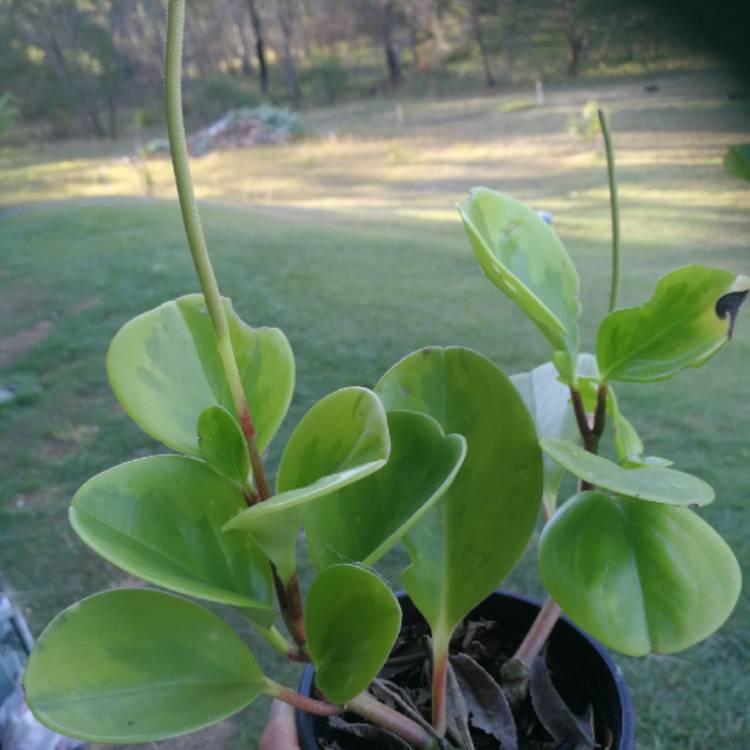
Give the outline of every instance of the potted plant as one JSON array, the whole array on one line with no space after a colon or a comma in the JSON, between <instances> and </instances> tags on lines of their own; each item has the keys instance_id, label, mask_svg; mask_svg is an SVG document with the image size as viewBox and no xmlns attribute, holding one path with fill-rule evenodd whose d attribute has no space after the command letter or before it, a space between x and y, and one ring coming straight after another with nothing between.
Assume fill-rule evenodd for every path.
<instances>
[{"instance_id":1,"label":"potted plant","mask_svg":"<svg viewBox=\"0 0 750 750\"><path fill-rule=\"evenodd\" d=\"M166 65L166 99L171 151L186 234L203 292L172 300L129 321L113 338L106 360L110 382L125 411L147 432L178 453L134 460L94 476L74 495L70 521L84 543L127 572L175 593L233 607L284 657L312 664L300 693L266 676L239 635L214 613L174 594L139 587L95 594L57 615L40 637L25 674L26 699L40 722L66 735L103 743L150 742L196 730L231 715L266 693L321 719L316 731L341 733L359 746L437 748L558 746L632 748L632 721L622 680L601 647L564 619L560 612L611 648L630 654L679 651L712 633L730 614L739 593L739 568L729 548L693 509L714 499L709 485L645 454L640 438L619 409L611 382L659 380L705 362L729 339L739 306L750 288L747 278L693 265L661 278L653 298L642 307L616 310L616 272L610 313L601 323L595 356L579 354L578 275L556 234L527 207L494 191L475 190L461 210L472 246L486 275L532 319L552 346L552 361L512 379L484 356L462 347L420 349L394 365L373 388L345 387L318 401L296 426L284 450L273 490L262 456L287 411L294 385L294 358L281 330L246 326L218 291L193 195L182 120L180 79L185 0L170 0ZM536 526L541 507L546 521L539 547L540 576L552 598L542 607L493 593L522 555ZM412 558L401 578L407 597L398 598L371 566L400 540ZM316 576L303 603L296 576L296 539L303 527ZM564 470L580 478L580 492L558 508L557 493ZM616 461L596 455L606 423L614 428ZM277 629L274 594L289 637ZM301 741L320 745L303 721Z\"/></svg>"}]
</instances>

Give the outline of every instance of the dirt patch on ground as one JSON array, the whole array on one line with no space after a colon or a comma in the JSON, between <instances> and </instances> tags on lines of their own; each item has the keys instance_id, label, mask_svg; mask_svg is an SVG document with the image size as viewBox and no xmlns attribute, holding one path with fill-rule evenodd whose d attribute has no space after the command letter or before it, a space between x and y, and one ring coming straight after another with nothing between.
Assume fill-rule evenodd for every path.
<instances>
[{"instance_id":1,"label":"dirt patch on ground","mask_svg":"<svg viewBox=\"0 0 750 750\"><path fill-rule=\"evenodd\" d=\"M97 306L101 304L102 300L100 296L94 295L95 296L90 296L82 300L70 308L70 313L74 314L79 313Z\"/></svg>"},{"instance_id":2,"label":"dirt patch on ground","mask_svg":"<svg viewBox=\"0 0 750 750\"><path fill-rule=\"evenodd\" d=\"M38 322L32 327L6 337L0 340L0 368L8 367L13 364L29 349L41 341L48 335L52 325L51 321L47 320L43 320Z\"/></svg>"},{"instance_id":3,"label":"dirt patch on ground","mask_svg":"<svg viewBox=\"0 0 750 750\"><path fill-rule=\"evenodd\" d=\"M80 445L88 441L97 435L99 430L98 426L94 425L81 424L71 426L57 431L41 442L37 449L37 457L43 462L54 462L59 461L73 454Z\"/></svg>"}]
</instances>

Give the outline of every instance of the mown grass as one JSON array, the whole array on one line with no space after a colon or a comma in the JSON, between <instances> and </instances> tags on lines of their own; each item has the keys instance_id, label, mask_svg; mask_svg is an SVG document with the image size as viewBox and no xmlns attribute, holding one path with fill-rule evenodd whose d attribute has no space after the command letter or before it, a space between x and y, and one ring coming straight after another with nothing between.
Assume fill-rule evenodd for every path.
<instances>
[{"instance_id":1,"label":"mown grass","mask_svg":"<svg viewBox=\"0 0 750 750\"><path fill-rule=\"evenodd\" d=\"M297 359L297 389L290 413L269 454L272 468L291 428L313 401L343 384L371 385L390 364L413 349L428 344L463 344L482 351L512 374L546 360L547 346L529 323L480 276L451 206L472 183L488 182L554 212L558 228L583 276L584 344L590 349L609 293L608 220L603 165L594 148L563 133L565 117L593 92L557 92L559 110L498 112L495 100L413 106L413 132L407 136L377 130L365 108L339 108L342 134L334 141L313 141L278 149L211 157L196 164L200 191L236 206L213 203L204 208L206 229L223 289L247 322L280 326L288 335ZM20 396L0 409L0 567L37 633L54 613L77 598L128 579L82 547L66 522L67 501L83 480L110 465L160 449L124 416L107 386L103 358L111 335L131 316L197 287L174 202L128 198L99 202L76 201L9 211L0 216L0 381ZM594 90L594 96L617 104L615 116L624 218L623 305L647 298L660 272L691 262L704 262L745 273L750 272L748 186L725 175L719 163L725 144L750 130L747 112L724 101L699 80L653 101L634 83ZM749 379L750 327L741 317L733 343L710 364L663 384L618 389L622 406L643 434L650 452L673 458L681 469L697 473L716 487L718 501L700 512L726 536L746 572L750 569ZM638 746L645 749L718 747L739 750L750 746L750 719L745 698L750 687L750 605L745 594L725 629L691 651L673 657L619 658L635 697L639 725ZM80 187L65 176L47 193L27 166L14 173L7 159L0 167L6 202L80 196ZM266 709L262 703L215 733L165 747L253 748ZM539 596L533 545L507 585ZM238 189L234 179L252 186L278 181L278 195L259 208L240 204L257 201L254 187ZM83 160L87 169L110 169L99 157ZM278 663L250 635L265 664ZM399 560L392 560L385 571L393 578ZM286 680L294 680L295 670L284 666Z\"/></svg>"}]
</instances>

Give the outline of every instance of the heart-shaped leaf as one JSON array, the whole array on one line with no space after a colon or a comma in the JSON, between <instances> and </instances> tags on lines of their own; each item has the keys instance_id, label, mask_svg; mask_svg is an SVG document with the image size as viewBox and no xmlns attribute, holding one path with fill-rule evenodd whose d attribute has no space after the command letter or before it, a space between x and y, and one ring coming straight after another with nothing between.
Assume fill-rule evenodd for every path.
<instances>
[{"instance_id":1,"label":"heart-shaped leaf","mask_svg":"<svg viewBox=\"0 0 750 750\"><path fill-rule=\"evenodd\" d=\"M273 622L272 589L268 560L247 535L220 531L223 525L246 507L243 495L233 483L217 474L201 461L175 455L162 455L135 460L110 469L90 479L76 493L70 511L71 524L83 541L104 558L122 569L147 581L184 594L238 607L258 624L269 625Z\"/></svg>"},{"instance_id":2,"label":"heart-shaped leaf","mask_svg":"<svg viewBox=\"0 0 750 750\"><path fill-rule=\"evenodd\" d=\"M750 290L750 278L699 265L690 265L671 272L660 278L653 297L643 306L616 310L603 319L597 337L597 357L602 379L641 382L657 381L671 377L688 366L698 367L706 362L722 348L731 337L739 308Z\"/></svg>"},{"instance_id":3,"label":"heart-shaped leaf","mask_svg":"<svg viewBox=\"0 0 750 750\"><path fill-rule=\"evenodd\" d=\"M413 562L403 575L405 588L432 628L435 639L444 641L461 619L505 578L522 554L534 529L542 493L542 464L533 422L516 388L497 366L481 355L466 349L433 347L410 354L385 374L376 388L388 410L410 410L432 415L446 432L464 435L468 450L463 465L446 493L404 538Z\"/></svg>"},{"instance_id":4,"label":"heart-shaped leaf","mask_svg":"<svg viewBox=\"0 0 750 750\"><path fill-rule=\"evenodd\" d=\"M281 460L277 478L277 496L246 509L227 524L224 529L247 529L276 566L282 579L287 582L295 571L295 541L301 522L301 510L306 504L368 476L386 464L390 451L390 441L385 411L378 397L367 388L347 387L330 394L315 404L298 424L288 442Z\"/></svg>"},{"instance_id":5,"label":"heart-shaped leaf","mask_svg":"<svg viewBox=\"0 0 750 750\"><path fill-rule=\"evenodd\" d=\"M329 567L317 576L310 589L305 608L305 628L308 648L316 673L316 684L332 703L344 704L366 689L385 663L395 643L401 624L401 610L396 598L380 577L366 569L357 565L341 564Z\"/></svg>"},{"instance_id":6,"label":"heart-shaped leaf","mask_svg":"<svg viewBox=\"0 0 750 750\"><path fill-rule=\"evenodd\" d=\"M635 656L651 652L670 653L682 650L705 638L722 625L732 611L740 593L741 577L739 566L730 548L711 527L690 509L638 501L597 492L584 492L567 502L546 526L540 540L539 567L542 580L548 592L576 624L613 649Z\"/></svg>"},{"instance_id":7,"label":"heart-shaped leaf","mask_svg":"<svg viewBox=\"0 0 750 750\"><path fill-rule=\"evenodd\" d=\"M571 371L578 351L580 306L578 295L580 283L578 275L564 247L552 228L530 208L508 196L485 188L474 188L460 210L474 252L486 276L521 308L539 328L556 351L566 352L568 356L568 367Z\"/></svg>"},{"instance_id":8,"label":"heart-shaped leaf","mask_svg":"<svg viewBox=\"0 0 750 750\"><path fill-rule=\"evenodd\" d=\"M203 296L192 294L170 301L131 320L120 329L112 341L107 357L107 368L113 391L126 412L149 434L174 450L196 457L201 457L196 428L199 417L205 409L218 404L235 415L235 408L216 345L216 338ZM294 359L287 339L278 328L250 328L236 315L229 300L224 299L232 343L243 386L255 423L259 451L265 450L286 414L294 388Z\"/></svg>"},{"instance_id":9,"label":"heart-shaped leaf","mask_svg":"<svg viewBox=\"0 0 750 750\"><path fill-rule=\"evenodd\" d=\"M227 410L220 406L212 406L201 412L198 422L199 447L203 459L215 470L223 476L238 483L243 483L247 480L250 470L250 462L247 442L237 421Z\"/></svg>"},{"instance_id":10,"label":"heart-shaped leaf","mask_svg":"<svg viewBox=\"0 0 750 750\"><path fill-rule=\"evenodd\" d=\"M705 482L691 475L671 469L656 466L643 468L624 468L600 456L588 452L577 445L564 440L545 438L539 441L544 451L574 475L595 486L607 489L637 499L673 505L694 505L701 506L711 503L715 497L713 489Z\"/></svg>"},{"instance_id":11,"label":"heart-shaped leaf","mask_svg":"<svg viewBox=\"0 0 750 750\"><path fill-rule=\"evenodd\" d=\"M443 494L455 477L465 457L466 443L463 437L455 434L446 436L438 423L429 416L412 412L393 411L388 414L388 423L391 440L391 452L388 462L382 469L355 483L319 499L305 507L303 519L311 559L316 569L321 570L336 563L358 561L369 565L374 563L404 535Z\"/></svg>"},{"instance_id":12,"label":"heart-shaped leaf","mask_svg":"<svg viewBox=\"0 0 750 750\"><path fill-rule=\"evenodd\" d=\"M24 679L27 701L38 721L64 735L98 743L145 743L185 734L217 722L245 707L264 691L265 679L254 657L233 630L213 614L186 600L156 591L125 589L98 594L78 603L59 614L42 633L30 657Z\"/></svg>"}]
</instances>

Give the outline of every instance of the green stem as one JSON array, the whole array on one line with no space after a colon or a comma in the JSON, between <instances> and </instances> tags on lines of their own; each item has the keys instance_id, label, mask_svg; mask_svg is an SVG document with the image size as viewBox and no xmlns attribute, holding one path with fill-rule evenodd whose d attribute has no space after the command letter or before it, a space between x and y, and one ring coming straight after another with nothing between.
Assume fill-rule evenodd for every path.
<instances>
[{"instance_id":1,"label":"green stem","mask_svg":"<svg viewBox=\"0 0 750 750\"><path fill-rule=\"evenodd\" d=\"M228 321L208 251L195 198L189 162L182 107L182 64L185 15L185 0L169 0L165 70L165 101L169 141L177 191L187 239L217 339L216 344L241 426L247 441L253 476L257 490L257 500L262 502L270 497L271 493L256 440L257 433L245 394L233 349ZM298 589L290 589L285 595L292 612L302 611L302 607ZM299 633L294 633L295 638L299 640Z\"/></svg>"},{"instance_id":2,"label":"green stem","mask_svg":"<svg viewBox=\"0 0 750 750\"><path fill-rule=\"evenodd\" d=\"M292 661L303 663L309 662L309 655L302 649L291 644L278 630L274 625L269 628L256 627L256 630L259 634L276 652Z\"/></svg>"},{"instance_id":3,"label":"green stem","mask_svg":"<svg viewBox=\"0 0 750 750\"><path fill-rule=\"evenodd\" d=\"M599 108L598 116L603 136L607 160L612 230L612 274L609 307L610 312L616 309L619 283L620 257L620 227L618 193L615 172L615 165L614 152L607 118L603 110Z\"/></svg>"},{"instance_id":4,"label":"green stem","mask_svg":"<svg viewBox=\"0 0 750 750\"><path fill-rule=\"evenodd\" d=\"M184 24L185 20L185 0L170 0L169 5L165 69L165 100L168 132L174 173L185 231L195 267L216 335L217 347L239 419L248 444L253 473L261 501L271 496L256 441L256 430L252 419L234 354L226 312L220 293L208 251L195 198L189 163L182 108L182 88L181 84Z\"/></svg>"}]
</instances>

